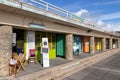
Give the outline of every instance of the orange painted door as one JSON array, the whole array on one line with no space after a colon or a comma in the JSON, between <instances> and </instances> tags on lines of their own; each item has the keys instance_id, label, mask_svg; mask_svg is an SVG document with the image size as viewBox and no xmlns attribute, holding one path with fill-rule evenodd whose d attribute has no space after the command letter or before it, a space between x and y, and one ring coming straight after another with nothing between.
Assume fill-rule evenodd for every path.
<instances>
[{"instance_id":1,"label":"orange painted door","mask_svg":"<svg viewBox=\"0 0 120 80\"><path fill-rule=\"evenodd\" d=\"M83 52L88 53L89 51L89 46L90 42L89 41L89 37L83 37Z\"/></svg>"}]
</instances>

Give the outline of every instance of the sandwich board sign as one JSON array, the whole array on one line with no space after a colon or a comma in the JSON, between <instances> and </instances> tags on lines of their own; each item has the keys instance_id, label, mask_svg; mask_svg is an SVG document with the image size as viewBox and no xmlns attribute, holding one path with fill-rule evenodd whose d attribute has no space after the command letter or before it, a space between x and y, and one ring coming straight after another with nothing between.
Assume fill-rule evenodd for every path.
<instances>
[{"instance_id":1,"label":"sandwich board sign","mask_svg":"<svg viewBox=\"0 0 120 80\"><path fill-rule=\"evenodd\" d=\"M49 67L49 53L48 55L49 51L48 42L48 38L42 38L42 49L41 47L42 60L43 67Z\"/></svg>"}]
</instances>

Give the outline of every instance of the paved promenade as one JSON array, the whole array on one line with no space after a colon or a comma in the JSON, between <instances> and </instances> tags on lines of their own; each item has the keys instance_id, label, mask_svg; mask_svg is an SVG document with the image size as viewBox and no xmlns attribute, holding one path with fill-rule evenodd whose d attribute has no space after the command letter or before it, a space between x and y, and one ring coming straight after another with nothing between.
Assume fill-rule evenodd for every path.
<instances>
[{"instance_id":1,"label":"paved promenade","mask_svg":"<svg viewBox=\"0 0 120 80\"><path fill-rule=\"evenodd\" d=\"M120 80L120 51L119 53L112 56L108 58L97 63L82 70L77 72L77 73L74 74L64 79L65 80Z\"/></svg>"},{"instance_id":2,"label":"paved promenade","mask_svg":"<svg viewBox=\"0 0 120 80\"><path fill-rule=\"evenodd\" d=\"M37 64L35 65L34 63L26 66L26 69L30 69L25 73L23 74L21 70L21 72L18 76L18 73L16 78L15 78L11 76L11 79L9 76L9 80L57 80L57 79L61 80L65 79L63 80L120 80L120 76L119 78L120 72L120 54L120 49L113 49L115 50L106 51L102 53L94 55L81 55L77 57L80 57L81 59L76 58L76 56L73 58L76 59L72 61L68 61L64 59L58 58L51 61L50 60L51 67L47 69L43 69L42 66L41 66ZM0 80L7 80L7 78L0 78ZM73 76L68 76L71 75ZM97 62L99 63L96 63ZM80 70L82 71L79 71Z\"/></svg>"}]
</instances>

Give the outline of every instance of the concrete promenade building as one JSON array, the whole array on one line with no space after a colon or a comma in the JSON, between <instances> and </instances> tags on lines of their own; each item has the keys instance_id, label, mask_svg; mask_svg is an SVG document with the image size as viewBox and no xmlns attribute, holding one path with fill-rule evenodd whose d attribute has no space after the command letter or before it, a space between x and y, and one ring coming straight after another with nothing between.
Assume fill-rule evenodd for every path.
<instances>
[{"instance_id":1,"label":"concrete promenade building","mask_svg":"<svg viewBox=\"0 0 120 80\"><path fill-rule=\"evenodd\" d=\"M120 35L112 33L106 30L101 29L98 25L91 23L91 22L76 16L68 11L65 10L43 1L40 1L30 0L31 4L24 2L20 0L0 0L0 53L0 76L7 76L8 72L7 70L8 68L8 64L10 60L11 56L13 52L19 53L23 50L26 55L26 59L28 59L29 53L29 49L34 49L36 50L37 60L39 61L41 57L40 51L41 53L42 40L43 36L48 38L49 46L50 52L49 50L49 55L50 59L52 59L58 57L62 57L67 59L68 60L73 60L73 55L86 54L94 54L99 51L104 51L109 50L115 48L119 48L120 46Z\"/></svg>"}]
</instances>

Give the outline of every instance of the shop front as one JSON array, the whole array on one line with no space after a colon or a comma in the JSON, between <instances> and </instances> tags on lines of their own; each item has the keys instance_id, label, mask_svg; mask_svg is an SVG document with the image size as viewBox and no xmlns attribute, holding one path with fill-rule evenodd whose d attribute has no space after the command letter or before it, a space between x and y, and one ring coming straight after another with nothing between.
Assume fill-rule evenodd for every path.
<instances>
[{"instance_id":1,"label":"shop front","mask_svg":"<svg viewBox=\"0 0 120 80\"><path fill-rule=\"evenodd\" d=\"M87 36L83 36L82 39L82 45L83 53L89 53L90 52L89 48L90 50L89 46L90 47L89 37Z\"/></svg>"},{"instance_id":2,"label":"shop front","mask_svg":"<svg viewBox=\"0 0 120 80\"><path fill-rule=\"evenodd\" d=\"M75 35L73 37L73 53L74 55L78 55L82 53L82 42L81 38L82 40L81 36Z\"/></svg>"},{"instance_id":3,"label":"shop front","mask_svg":"<svg viewBox=\"0 0 120 80\"><path fill-rule=\"evenodd\" d=\"M49 52L49 58L52 59L57 57L55 56L64 57L65 57L65 35L63 34L58 34L50 32L46 32L34 31L29 31L21 29L13 29L13 36L14 34L13 39L14 39L13 48L13 52L15 52L19 54L20 53L25 53L26 55L26 59L28 59L30 51L30 49L35 49L35 53L37 57L37 60L40 60L41 58L41 52L42 42L42 38L48 38Z\"/></svg>"},{"instance_id":4,"label":"shop front","mask_svg":"<svg viewBox=\"0 0 120 80\"><path fill-rule=\"evenodd\" d=\"M42 38L48 38L48 41L49 45L48 43L49 47L49 57L50 59L55 58L56 58L56 34L52 33L40 32L35 32L35 47L37 58L39 61L41 57L41 52L42 42Z\"/></svg>"},{"instance_id":5,"label":"shop front","mask_svg":"<svg viewBox=\"0 0 120 80\"><path fill-rule=\"evenodd\" d=\"M25 35L25 30L21 29L13 29L13 37L12 48L12 52L16 52L17 54L22 53L26 52L25 51L24 47L25 49L25 37L24 33Z\"/></svg>"},{"instance_id":6,"label":"shop front","mask_svg":"<svg viewBox=\"0 0 120 80\"><path fill-rule=\"evenodd\" d=\"M100 38L95 38L95 49L96 51L99 50L97 51L102 50L102 39Z\"/></svg>"},{"instance_id":7,"label":"shop front","mask_svg":"<svg viewBox=\"0 0 120 80\"><path fill-rule=\"evenodd\" d=\"M119 47L117 46L118 42L117 39L113 39L112 42L112 47L113 49Z\"/></svg>"},{"instance_id":8,"label":"shop front","mask_svg":"<svg viewBox=\"0 0 120 80\"><path fill-rule=\"evenodd\" d=\"M109 49L109 40L110 39L106 38L106 49Z\"/></svg>"},{"instance_id":9,"label":"shop front","mask_svg":"<svg viewBox=\"0 0 120 80\"><path fill-rule=\"evenodd\" d=\"M35 34L35 47L37 58L39 61L41 58L41 52L42 42L42 38L48 38L49 53L49 58L52 59L58 57L56 56L64 57L65 55L65 36L61 34L58 34L50 32L42 32L36 31Z\"/></svg>"}]
</instances>

